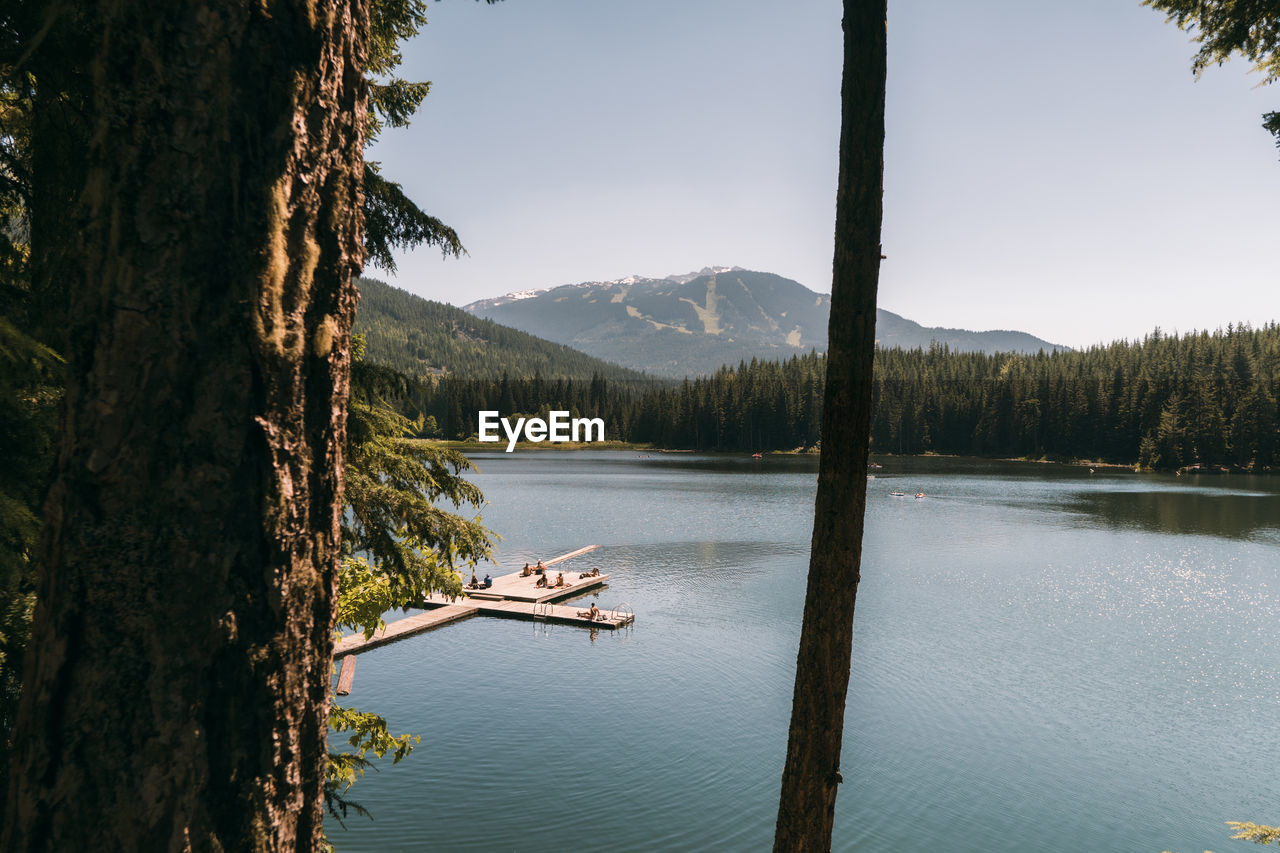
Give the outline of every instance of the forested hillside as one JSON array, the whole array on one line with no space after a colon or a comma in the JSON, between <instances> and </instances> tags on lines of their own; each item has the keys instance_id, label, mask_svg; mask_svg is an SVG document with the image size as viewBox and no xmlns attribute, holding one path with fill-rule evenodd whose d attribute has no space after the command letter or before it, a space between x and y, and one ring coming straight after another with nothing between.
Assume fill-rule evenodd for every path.
<instances>
[{"instance_id":1,"label":"forested hillside","mask_svg":"<svg viewBox=\"0 0 1280 853\"><path fill-rule=\"evenodd\" d=\"M1166 469L1196 464L1258 470L1274 468L1280 461L1277 402L1280 397L1280 327L1272 323L1263 328L1233 327L1214 333L1168 336L1158 330L1140 341L1039 355L953 353L945 348L876 351L872 448L877 452L1080 458ZM608 382L568 383L497 381L443 382L418 394L417 402L455 436L472 433L478 408L527 413L560 407L607 419L607 437L674 448L751 451L811 447L818 439L825 359L818 353L779 362L751 362L675 386L645 388Z\"/></svg>"},{"instance_id":2,"label":"forested hillside","mask_svg":"<svg viewBox=\"0 0 1280 853\"><path fill-rule=\"evenodd\" d=\"M1280 329L1273 323L1259 330L1243 327L1171 338L1157 331L1140 341L1047 356L992 356L935 352L878 352L874 441L880 451L913 453L927 451L988 455L1080 457L1169 469L1190 465L1272 468L1278 463L1277 396L1280 391Z\"/></svg>"},{"instance_id":3,"label":"forested hillside","mask_svg":"<svg viewBox=\"0 0 1280 853\"><path fill-rule=\"evenodd\" d=\"M422 298L374 279L360 278L358 284L361 296L354 329L365 337L367 360L390 367L410 377L447 376L458 378L495 378L506 374L513 378L567 378L590 379L594 374L613 380L643 380L643 374L481 318L454 307Z\"/></svg>"}]
</instances>

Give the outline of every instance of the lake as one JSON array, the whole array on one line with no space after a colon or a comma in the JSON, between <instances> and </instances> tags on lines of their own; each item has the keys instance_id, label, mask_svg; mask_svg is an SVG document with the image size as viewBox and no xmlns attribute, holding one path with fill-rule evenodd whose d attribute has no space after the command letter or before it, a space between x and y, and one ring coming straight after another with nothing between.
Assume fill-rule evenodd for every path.
<instances>
[{"instance_id":1,"label":"lake","mask_svg":"<svg viewBox=\"0 0 1280 853\"><path fill-rule=\"evenodd\" d=\"M833 849L850 851L1182 851L1260 849L1229 838L1226 819L1280 823L1274 776L1280 752L1273 735L1280 720L1280 481L1265 477L1136 475L1123 470L964 459L887 457L868 484L867 527ZM603 608L627 602L637 615L634 627L615 632L478 617L360 655L350 705L383 713L394 731L421 734L422 742L408 759L366 775L349 793L374 814L328 828L340 851L768 850L785 749L816 486L816 458L543 451L475 455L485 496L484 522L501 534L501 572L594 543L603 548L565 564L572 572L598 565L613 578L596 599Z\"/></svg>"}]
</instances>

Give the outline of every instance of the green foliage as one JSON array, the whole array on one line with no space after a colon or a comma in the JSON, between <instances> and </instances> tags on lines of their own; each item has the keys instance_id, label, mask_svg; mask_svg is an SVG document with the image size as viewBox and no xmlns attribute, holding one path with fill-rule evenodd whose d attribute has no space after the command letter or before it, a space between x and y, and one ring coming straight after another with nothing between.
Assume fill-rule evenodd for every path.
<instances>
[{"instance_id":1,"label":"green foliage","mask_svg":"<svg viewBox=\"0 0 1280 853\"><path fill-rule=\"evenodd\" d=\"M335 705L331 709L330 720L333 730L342 733L350 733L346 743L356 749L354 753L345 754L336 762L335 773L349 788L369 765L367 757L370 752L379 759L389 752L393 753L393 763L397 763L411 752L414 744L420 742L420 736L404 735L392 735L383 719L377 715Z\"/></svg>"},{"instance_id":2,"label":"green foliage","mask_svg":"<svg viewBox=\"0 0 1280 853\"><path fill-rule=\"evenodd\" d=\"M396 606L408 606L434 591L460 594L455 566L471 566L491 556L491 533L481 526L479 519L469 520L436 506L442 500L456 507L482 505L480 490L459 476L474 466L457 452L409 438L423 425L409 420L379 401L353 399L350 406L346 492L347 512L342 533L348 564L359 561L376 568L377 576L385 580ZM368 629L369 623L340 618L338 622ZM353 387L360 387L358 366L353 372Z\"/></svg>"},{"instance_id":3,"label":"green foliage","mask_svg":"<svg viewBox=\"0 0 1280 853\"><path fill-rule=\"evenodd\" d=\"M1270 0L1252 0L1248 3L1237 0L1144 0L1143 4L1165 12L1168 20L1184 30L1194 32L1193 39L1201 46L1193 61L1193 69L1197 75L1211 65L1220 65L1237 53L1251 62L1267 84L1280 78L1280 4Z\"/></svg>"},{"instance_id":4,"label":"green foliage","mask_svg":"<svg viewBox=\"0 0 1280 853\"><path fill-rule=\"evenodd\" d=\"M394 248L408 248L422 244L439 247L444 256L458 256L465 253L457 233L438 219L423 212L403 192L399 184L382 178L377 162L366 161L364 178L365 192L365 246L371 261L387 271L395 273L396 267L393 254Z\"/></svg>"},{"instance_id":5,"label":"green foliage","mask_svg":"<svg viewBox=\"0 0 1280 853\"><path fill-rule=\"evenodd\" d=\"M377 0L370 7L370 49L366 72L370 75L370 141L375 140L384 121L394 127L405 126L429 91L429 83L408 83L402 79L392 76L403 60L399 45L415 36L426 23L426 4L421 0Z\"/></svg>"},{"instance_id":6,"label":"green foliage","mask_svg":"<svg viewBox=\"0 0 1280 853\"><path fill-rule=\"evenodd\" d=\"M719 370L712 376L677 384L667 380L611 381L597 374L589 380L532 378L520 380L503 373L500 378L462 380L444 379L429 383L407 383L400 405L438 419L446 439L465 439L476 431L478 410L497 410L504 416L547 417L549 409L568 411L571 417L603 418L607 440L654 444L665 447L709 450L786 449L817 444L825 359L813 353L782 362L762 361Z\"/></svg>"},{"instance_id":7,"label":"green foliage","mask_svg":"<svg viewBox=\"0 0 1280 853\"><path fill-rule=\"evenodd\" d=\"M366 639L370 637L384 625L383 614L396 608L404 606L405 599L397 593L391 577L377 570L369 560L364 558L347 557L342 560L339 579L340 593L336 616L337 624L361 630Z\"/></svg>"},{"instance_id":8,"label":"green foliage","mask_svg":"<svg viewBox=\"0 0 1280 853\"><path fill-rule=\"evenodd\" d=\"M371 86L370 98L373 114L392 127L404 127L430 91L430 82L411 83L397 77L384 84Z\"/></svg>"},{"instance_id":9,"label":"green foliage","mask_svg":"<svg viewBox=\"0 0 1280 853\"><path fill-rule=\"evenodd\" d=\"M56 349L66 329L62 317L69 295L46 256L39 286L34 286L31 256L32 209L42 209L48 222L59 220L80 190L83 173L76 171L82 134L78 106L87 95L89 74L74 60L97 35L86 30L73 4L54 10L46 4L18 0L0 10L0 765L6 768L10 729L21 683L21 665L34 599L33 552L40 533L38 510L51 477L57 408L64 382ZM348 503L340 621L365 631L378 625L385 610L410 605L432 590L454 591L460 582L451 567L488 558L491 534L478 523L438 509L433 502L480 505L483 496L460 476L470 465L455 453L419 447L403 440L416 427L387 407L374 391L379 374L353 370L348 459ZM404 127L429 91L429 84L405 81L394 74L402 59L398 44L414 35L425 21L423 0L373 0L371 27L369 142L385 127ZM455 255L463 250L454 230L425 214L371 163L367 190L369 255L390 266L392 249L427 243ZM379 715L335 707L331 719L336 732L349 732L352 751L332 754L325 800L339 820L354 806L342 794L369 764L368 755L404 757L416 738L391 735ZM42 105L46 133L33 127L36 100ZM362 341L352 346L358 359Z\"/></svg>"},{"instance_id":10,"label":"green foliage","mask_svg":"<svg viewBox=\"0 0 1280 853\"><path fill-rule=\"evenodd\" d=\"M1270 470L1280 465L1277 396L1280 391L1280 328L1272 324L1257 330L1244 326L1171 338L1157 331L1144 340L1030 357L948 353L945 349L877 352L872 446L879 452L902 453L936 452L990 456L1084 458L1169 470L1193 464L1242 470Z\"/></svg>"},{"instance_id":11,"label":"green foliage","mask_svg":"<svg viewBox=\"0 0 1280 853\"><path fill-rule=\"evenodd\" d=\"M1272 843L1280 843L1280 827L1267 826L1248 822L1240 822L1230 821L1226 824L1237 832L1230 838L1249 841L1266 846Z\"/></svg>"},{"instance_id":12,"label":"green foliage","mask_svg":"<svg viewBox=\"0 0 1280 853\"><path fill-rule=\"evenodd\" d=\"M1277 147L1280 148L1280 112L1274 112L1263 113L1263 128L1277 138Z\"/></svg>"},{"instance_id":13,"label":"green foliage","mask_svg":"<svg viewBox=\"0 0 1280 853\"><path fill-rule=\"evenodd\" d=\"M51 478L58 407L63 382L61 357L44 341L33 334L33 302L30 279L30 222L28 198L32 163L31 122L35 91L33 77L10 63L21 42L21 27L5 13L0 15L0 54L9 59L0 59L0 799L6 788L9 745L21 689L23 660L35 601L34 557L41 529L39 511Z\"/></svg>"},{"instance_id":14,"label":"green foliage","mask_svg":"<svg viewBox=\"0 0 1280 853\"><path fill-rule=\"evenodd\" d=\"M53 439L57 407L60 397L61 359L44 345L17 330L7 317L0 316L0 584L7 590L19 578L29 575L29 563L40 528L38 509L47 485L53 457ZM0 670L3 670L4 649L0 641Z\"/></svg>"},{"instance_id":15,"label":"green foliage","mask_svg":"<svg viewBox=\"0 0 1280 853\"><path fill-rule=\"evenodd\" d=\"M7 290L26 289L30 223L27 210L26 197L30 181L31 157L29 142L33 93L30 75L10 72L0 75L0 286Z\"/></svg>"},{"instance_id":16,"label":"green foliage","mask_svg":"<svg viewBox=\"0 0 1280 853\"><path fill-rule=\"evenodd\" d=\"M1200 46L1191 66L1197 77L1210 65L1220 65L1236 54L1245 58L1262 77L1262 85L1280 81L1280 2L1272 0L1143 0L1143 4L1165 12L1168 20L1182 29L1194 33L1193 38ZM1264 115L1263 126L1275 136L1280 147L1280 113L1271 112Z\"/></svg>"},{"instance_id":17,"label":"green foliage","mask_svg":"<svg viewBox=\"0 0 1280 853\"><path fill-rule=\"evenodd\" d=\"M1265 826L1249 822L1229 821L1225 824L1237 833L1231 836L1232 839L1250 841L1262 845L1268 845L1274 842L1280 844L1280 827ZM1212 853L1212 851L1205 851L1205 853ZM1167 850L1162 853L1171 853Z\"/></svg>"},{"instance_id":18,"label":"green foliage","mask_svg":"<svg viewBox=\"0 0 1280 853\"><path fill-rule=\"evenodd\" d=\"M979 456L1089 459L1170 470L1194 464L1238 470L1274 470L1280 462L1280 327L1272 324L1256 330L1244 325L1172 338L1157 331L1143 340L1033 356L952 352L946 348L877 350L873 388L872 442L876 452L911 454L933 452ZM826 357L815 353L781 362L752 360L682 384L560 380L499 378L403 383L396 397L402 408L437 418L447 438L464 438L475 431L478 410L544 416L548 408L571 411L573 417L603 417L608 439L695 450L752 451L812 448L819 442Z\"/></svg>"},{"instance_id":19,"label":"green foliage","mask_svg":"<svg viewBox=\"0 0 1280 853\"><path fill-rule=\"evenodd\" d=\"M406 127L430 90L430 82L410 82L394 75L403 60L399 45L415 36L426 22L426 4L421 0L379 0L371 5L370 55L367 68L369 76L369 104L366 147L376 142L384 127ZM396 268L392 249L413 247L422 244L440 247L444 255L460 256L464 250L456 232L438 219L425 213L404 193L399 184L382 177L378 162L366 161L364 177L365 244L369 260L392 273Z\"/></svg>"},{"instance_id":20,"label":"green foliage","mask_svg":"<svg viewBox=\"0 0 1280 853\"><path fill-rule=\"evenodd\" d=\"M480 524L436 507L436 502L477 506L484 502L480 491L460 477L472 465L458 453L414 444L407 438L425 425L412 423L388 405L378 392L401 379L364 362L365 336L356 333L352 342L351 398L349 404L342 564L339 577L338 626L362 630L367 637L383 624L383 612L416 604L433 591L459 593L461 582L453 567L489 558L493 534ZM371 5L367 145L373 145L384 127L405 127L431 89L429 82L410 82L394 75L402 60L400 45L417 34L426 21L424 0L375 0ZM465 252L455 230L420 209L397 184L383 177L376 162L366 161L364 177L366 257L386 269L395 271L393 250L422 244L438 246L446 256ZM393 750L395 763L407 755L419 738L408 735L392 736L382 716L332 705L329 726L336 733L351 733L347 743L354 750L329 752L325 797L327 810L341 824L350 811L369 817L367 811L344 795L371 763L368 754L380 757Z\"/></svg>"},{"instance_id":21,"label":"green foliage","mask_svg":"<svg viewBox=\"0 0 1280 853\"><path fill-rule=\"evenodd\" d=\"M454 451L413 441L408 437L423 427L393 410L377 392L386 385L385 371L359 361L365 343L358 334L353 340L352 397L349 405L342 565L340 571L337 625L370 635L384 624L382 615L394 609L415 606L432 592L461 595L461 579L456 569L490 559L494 534L483 527L479 518L469 519L440 508L442 503L458 508L482 506L484 498L479 489L462 478L463 472L474 469L469 460ZM347 750L330 751L326 781L326 808L340 824L351 812L368 817L368 812L345 795L372 762L369 754L379 758L392 751L396 763L409 753L419 738L408 735L391 736L387 723L379 714L332 706L330 726L334 733L349 733Z\"/></svg>"},{"instance_id":22,"label":"green foliage","mask_svg":"<svg viewBox=\"0 0 1280 853\"><path fill-rule=\"evenodd\" d=\"M428 81L411 82L395 75L403 60L401 45L416 36L427 20L425 0L377 0L371 4L370 53L367 65L369 89L369 109L367 115L366 146L372 146L386 127L406 127L429 93L431 85ZM364 179L365 211L365 243L369 260L391 273L397 270L392 250L424 245L439 247L445 256L457 256L465 252L456 232L438 219L423 212L403 191L400 185L382 176L378 162L366 161Z\"/></svg>"},{"instance_id":23,"label":"green foliage","mask_svg":"<svg viewBox=\"0 0 1280 853\"><path fill-rule=\"evenodd\" d=\"M329 813L345 828L345 819L353 812L358 815L371 818L370 812L344 795L369 767L377 769L368 755L381 758L391 751L395 764L410 753L420 737L406 734L392 736L385 720L379 715L346 708L333 704L330 708L329 724L332 731L341 734L349 734L346 740L352 751L329 752L327 771L326 806ZM333 849L332 844L327 844L329 850Z\"/></svg>"}]
</instances>

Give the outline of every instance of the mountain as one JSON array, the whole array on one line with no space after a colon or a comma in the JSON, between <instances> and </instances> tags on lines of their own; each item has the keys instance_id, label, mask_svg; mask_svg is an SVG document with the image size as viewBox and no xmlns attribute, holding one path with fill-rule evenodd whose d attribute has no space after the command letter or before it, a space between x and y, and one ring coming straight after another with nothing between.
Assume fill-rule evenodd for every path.
<instances>
[{"instance_id":1,"label":"mountain","mask_svg":"<svg viewBox=\"0 0 1280 853\"><path fill-rule=\"evenodd\" d=\"M1007 352L1034 354L1041 350L1050 352L1070 350L1066 346L1054 344L1020 331L994 330L980 332L940 327L927 327L883 309L877 309L877 345L884 348L917 349L928 349L931 344L945 345L953 351L994 353Z\"/></svg>"},{"instance_id":2,"label":"mountain","mask_svg":"<svg viewBox=\"0 0 1280 853\"><path fill-rule=\"evenodd\" d=\"M814 348L825 349L829 298L782 276L733 268L719 268L699 274L655 279L634 276L609 282L587 282L538 291L526 291L463 306L467 311L656 375L679 376L711 373L724 364L752 358L779 359Z\"/></svg>"},{"instance_id":3,"label":"mountain","mask_svg":"<svg viewBox=\"0 0 1280 853\"><path fill-rule=\"evenodd\" d=\"M652 374L666 376L710 374L722 365L756 358L772 360L826 348L830 298L782 276L734 267L716 267L660 279L633 276L613 281L572 284L541 290L527 290L471 303L463 310ZM877 311L877 341L885 347L928 348L933 340L959 351L1052 351L1061 347L1020 332L982 332L924 327L890 312Z\"/></svg>"},{"instance_id":4,"label":"mountain","mask_svg":"<svg viewBox=\"0 0 1280 853\"><path fill-rule=\"evenodd\" d=\"M367 359L411 376L447 375L463 379L498 378L505 373L513 379L534 377L536 371L544 379L590 379L595 375L611 380L640 380L648 378L638 372L473 315L455 307L422 298L374 279L360 278L357 283L361 295L354 331L365 336Z\"/></svg>"}]
</instances>

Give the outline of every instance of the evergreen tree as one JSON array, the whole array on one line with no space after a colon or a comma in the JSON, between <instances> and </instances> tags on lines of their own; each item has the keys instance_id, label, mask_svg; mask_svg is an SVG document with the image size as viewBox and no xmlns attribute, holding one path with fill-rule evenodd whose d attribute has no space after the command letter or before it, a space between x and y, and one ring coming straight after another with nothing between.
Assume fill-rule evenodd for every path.
<instances>
[{"instance_id":1,"label":"evergreen tree","mask_svg":"<svg viewBox=\"0 0 1280 853\"><path fill-rule=\"evenodd\" d=\"M49 6L17 0L0 11L0 158L3 350L45 380L57 372L50 348L70 351L69 426L52 522L45 533L47 573L37 623L35 668L24 687L21 746L5 821L6 847L91 847L91 839L135 839L139 844L311 849L318 841L333 587L336 568L346 381L346 338L356 298L348 279L362 256L358 201L363 181L369 253L386 262L393 246L423 241L460 252L456 234L423 214L359 155L363 141L407 119L427 89L395 78L396 44L422 24L423 2L375 2L368 20L360 6L274 7L269 15L251 4ZM12 650L22 644L22 586L6 607L0 672L7 702L18 674ZM26 379L0 389L44 409L60 382L44 394ZM0 580L28 577L31 524L26 524L16 574L6 564ZM171 634L148 625L187 618L191 634L158 650ZM36 473L48 458L27 434L20 449ZM21 500L33 504L47 480L33 475ZM6 324L21 315L36 337L22 340ZM101 725L87 734L72 721L100 713ZM60 803L58 814L32 808L36 801ZM155 755L166 756L162 773L145 769Z\"/></svg>"},{"instance_id":2,"label":"evergreen tree","mask_svg":"<svg viewBox=\"0 0 1280 853\"><path fill-rule=\"evenodd\" d=\"M457 508L482 506L482 493L460 476L473 466L459 453L411 439L420 427L394 410L375 390L381 373L361 361L363 342L357 337L353 342L352 389L347 440L345 503L342 530L342 556L336 624L342 629L363 631L366 637L384 625L383 614L394 609L418 606L430 593L462 594L458 569L490 558L493 534L476 519L469 519L440 507L442 502ZM330 751L326 770L326 803L329 813L341 823L351 810L363 815L368 813L346 794L370 763L369 754L381 757L390 751L397 763L412 750L416 735L393 735L381 714L333 705L329 724L335 732L348 734L348 750Z\"/></svg>"},{"instance_id":3,"label":"evergreen tree","mask_svg":"<svg viewBox=\"0 0 1280 853\"><path fill-rule=\"evenodd\" d=\"M1280 5L1272 0L1255 0L1251 2L1238 2L1234 0L1143 0L1144 4L1167 13L1168 19L1182 29L1193 32L1200 48L1193 61L1193 71L1198 76L1210 65L1220 65L1237 53L1253 64L1255 70L1262 74L1264 85L1280 80ZM1275 136L1280 148L1280 112L1271 112L1263 115L1263 126Z\"/></svg>"},{"instance_id":4,"label":"evergreen tree","mask_svg":"<svg viewBox=\"0 0 1280 853\"><path fill-rule=\"evenodd\" d=\"M62 264L71 300L66 424L45 526L31 649L19 710L5 826L6 849L92 849L132 839L141 846L313 850L320 839L332 618L337 568L349 329L356 301L351 281L360 261L364 84L359 60L367 54L368 25L362 5L277 6L269 16L254 4L120 2L83 9L85 31L99 35L87 57L58 57L92 70L92 97L84 100L86 187L61 230L70 248Z\"/></svg>"}]
</instances>

